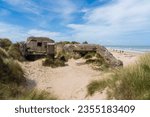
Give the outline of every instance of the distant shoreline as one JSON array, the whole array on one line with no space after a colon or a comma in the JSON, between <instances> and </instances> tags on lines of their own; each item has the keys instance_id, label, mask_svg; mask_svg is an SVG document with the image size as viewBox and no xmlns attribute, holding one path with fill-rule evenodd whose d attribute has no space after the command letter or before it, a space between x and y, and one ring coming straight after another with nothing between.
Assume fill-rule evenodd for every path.
<instances>
[{"instance_id":1,"label":"distant shoreline","mask_svg":"<svg viewBox=\"0 0 150 117\"><path fill-rule=\"evenodd\" d=\"M142 53L140 54L150 52L150 46L106 46L107 49L111 51L122 52L127 52L131 53L129 52L134 53L140 53L138 54Z\"/></svg>"}]
</instances>

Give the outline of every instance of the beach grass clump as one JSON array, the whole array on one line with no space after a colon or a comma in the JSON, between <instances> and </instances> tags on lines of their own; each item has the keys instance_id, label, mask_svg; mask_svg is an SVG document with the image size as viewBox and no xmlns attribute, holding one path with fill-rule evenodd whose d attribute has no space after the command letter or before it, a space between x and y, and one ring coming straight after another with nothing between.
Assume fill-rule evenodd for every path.
<instances>
[{"instance_id":1,"label":"beach grass clump","mask_svg":"<svg viewBox=\"0 0 150 117\"><path fill-rule=\"evenodd\" d=\"M117 80L114 80L112 85L112 87L111 85L112 91L110 93L110 97L114 97L116 99L125 99L129 100L136 99L150 99L150 54L146 54L142 56L141 56L137 62L136 64L132 65L117 71L113 77L113 78Z\"/></svg>"},{"instance_id":2,"label":"beach grass clump","mask_svg":"<svg viewBox=\"0 0 150 117\"><path fill-rule=\"evenodd\" d=\"M0 47L0 57L1 59L6 58L10 57L9 56L7 52L3 49Z\"/></svg>"},{"instance_id":3,"label":"beach grass clump","mask_svg":"<svg viewBox=\"0 0 150 117\"><path fill-rule=\"evenodd\" d=\"M8 39L7 38L1 39L0 37L0 47L6 50L7 51L11 45L13 43Z\"/></svg>"},{"instance_id":4,"label":"beach grass clump","mask_svg":"<svg viewBox=\"0 0 150 117\"><path fill-rule=\"evenodd\" d=\"M71 57L72 56L68 53L64 51L62 51L58 53L57 52L56 59L59 59L65 62L67 62Z\"/></svg>"},{"instance_id":5,"label":"beach grass clump","mask_svg":"<svg viewBox=\"0 0 150 117\"><path fill-rule=\"evenodd\" d=\"M6 83L14 82L18 84L19 86L19 84L24 82L25 81L24 72L21 67L17 62L10 58L9 57L6 51L2 49L0 49L0 54L1 52L0 59L0 82L4 83L8 84Z\"/></svg>"},{"instance_id":6,"label":"beach grass clump","mask_svg":"<svg viewBox=\"0 0 150 117\"><path fill-rule=\"evenodd\" d=\"M97 70L105 70L109 68L109 67L108 63L104 60L104 58L99 55L98 56L96 53L95 58L92 58L86 59L86 63L89 64L91 64L96 67Z\"/></svg>"},{"instance_id":7,"label":"beach grass clump","mask_svg":"<svg viewBox=\"0 0 150 117\"><path fill-rule=\"evenodd\" d=\"M40 91L32 89L27 89L27 84L25 76L25 74L22 68L18 62L13 59L12 58L8 56L8 54L4 49L0 48L0 99L4 99L2 100L9 99L42 99L57 99L50 94L44 91Z\"/></svg>"},{"instance_id":8,"label":"beach grass clump","mask_svg":"<svg viewBox=\"0 0 150 117\"><path fill-rule=\"evenodd\" d=\"M23 95L20 97L19 98L19 99L28 100L55 100L58 98L56 97L50 93L43 90L41 91L33 89L33 90L28 91L24 91Z\"/></svg>"},{"instance_id":9,"label":"beach grass clump","mask_svg":"<svg viewBox=\"0 0 150 117\"><path fill-rule=\"evenodd\" d=\"M87 88L88 95L92 96L94 93L98 91L99 92L103 91L106 87L108 83L108 81L107 80L103 80L97 81L99 80L95 80L91 82L87 87Z\"/></svg>"},{"instance_id":10,"label":"beach grass clump","mask_svg":"<svg viewBox=\"0 0 150 117\"><path fill-rule=\"evenodd\" d=\"M14 43L16 44L11 44L11 45L8 50L8 52L9 56L16 60L20 61L24 61L25 59L22 54L20 50L20 44L18 43Z\"/></svg>"},{"instance_id":11,"label":"beach grass clump","mask_svg":"<svg viewBox=\"0 0 150 117\"><path fill-rule=\"evenodd\" d=\"M82 57L79 53L75 53L71 56L73 56L73 59L77 60L78 59L82 58Z\"/></svg>"},{"instance_id":12,"label":"beach grass clump","mask_svg":"<svg viewBox=\"0 0 150 117\"><path fill-rule=\"evenodd\" d=\"M84 57L84 59L89 59L95 56L97 54L94 52L88 52Z\"/></svg>"},{"instance_id":13,"label":"beach grass clump","mask_svg":"<svg viewBox=\"0 0 150 117\"><path fill-rule=\"evenodd\" d=\"M108 98L111 99L115 99L132 100L137 100L150 99L150 54L146 54L142 56L141 56L138 61L134 64L121 69L116 70L109 80L109 83L105 83L107 84L104 88L108 87ZM102 81L97 81L100 82L104 82ZM96 89L97 91L97 88Z\"/></svg>"},{"instance_id":14,"label":"beach grass clump","mask_svg":"<svg viewBox=\"0 0 150 117\"><path fill-rule=\"evenodd\" d=\"M25 87L20 85L19 87L16 83L3 84L5 83L0 83L0 99L3 100L56 100L57 98L51 94L45 91L41 91L33 89L28 89Z\"/></svg>"},{"instance_id":15,"label":"beach grass clump","mask_svg":"<svg viewBox=\"0 0 150 117\"><path fill-rule=\"evenodd\" d=\"M45 60L42 61L42 65L44 66L48 66L53 68L65 66L65 60L63 59L54 58L54 59L50 57L46 57Z\"/></svg>"}]
</instances>

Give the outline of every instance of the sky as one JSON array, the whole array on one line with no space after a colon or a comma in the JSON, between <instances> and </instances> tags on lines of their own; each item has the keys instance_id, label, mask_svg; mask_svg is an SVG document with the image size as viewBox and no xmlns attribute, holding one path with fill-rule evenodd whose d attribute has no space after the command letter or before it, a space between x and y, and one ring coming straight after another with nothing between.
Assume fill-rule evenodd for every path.
<instances>
[{"instance_id":1,"label":"sky","mask_svg":"<svg viewBox=\"0 0 150 117\"><path fill-rule=\"evenodd\" d=\"M48 37L57 41L77 41L82 42L87 41L90 43L94 43L106 45L150 45L150 0L0 0L0 38L9 38L14 42L25 41L27 37L32 36L39 36Z\"/></svg>"}]
</instances>

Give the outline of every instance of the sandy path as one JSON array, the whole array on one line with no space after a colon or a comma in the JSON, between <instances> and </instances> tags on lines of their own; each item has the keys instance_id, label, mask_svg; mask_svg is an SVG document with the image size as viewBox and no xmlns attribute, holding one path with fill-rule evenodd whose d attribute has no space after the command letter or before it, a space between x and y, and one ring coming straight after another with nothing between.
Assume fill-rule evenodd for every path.
<instances>
[{"instance_id":1,"label":"sandy path","mask_svg":"<svg viewBox=\"0 0 150 117\"><path fill-rule=\"evenodd\" d=\"M68 66L56 68L44 67L42 65L42 60L35 61L33 62L23 63L23 66L26 72L27 78L30 79L29 84L31 87L33 84L33 82L30 81L34 81L35 81L36 85L36 88L41 89L52 92L52 94L56 95L59 99L105 99L106 97L106 95L102 93L99 95L95 97L86 97L87 93L87 89L86 87L92 80L101 79L102 73L99 71L94 70L89 66L86 64L84 64L83 65L84 61L83 59L75 60L71 59L68 63ZM83 64L81 66L78 64Z\"/></svg>"}]
</instances>

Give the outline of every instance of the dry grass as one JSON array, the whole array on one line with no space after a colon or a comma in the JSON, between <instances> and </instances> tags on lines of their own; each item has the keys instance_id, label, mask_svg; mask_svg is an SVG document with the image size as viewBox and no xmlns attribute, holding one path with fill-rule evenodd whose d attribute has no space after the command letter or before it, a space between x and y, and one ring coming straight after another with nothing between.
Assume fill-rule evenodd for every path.
<instances>
[{"instance_id":1,"label":"dry grass","mask_svg":"<svg viewBox=\"0 0 150 117\"><path fill-rule=\"evenodd\" d=\"M94 85L90 87L95 87L91 90L94 92L98 90L102 90L107 87L108 87L108 99L122 99L131 100L135 99L136 100L146 99L150 99L150 54L146 54L141 57L140 58L135 64L129 66L115 71L114 75L112 75L112 78L106 81L97 81L97 83L92 83L89 85ZM101 85L105 82L106 85ZM88 89L89 93L91 89Z\"/></svg>"},{"instance_id":2,"label":"dry grass","mask_svg":"<svg viewBox=\"0 0 150 117\"><path fill-rule=\"evenodd\" d=\"M26 79L24 75L24 72L20 65L13 59L9 57L6 51L1 48L0 49L0 99L57 99L44 91L40 91L40 92L36 90L30 90L26 88Z\"/></svg>"}]
</instances>

